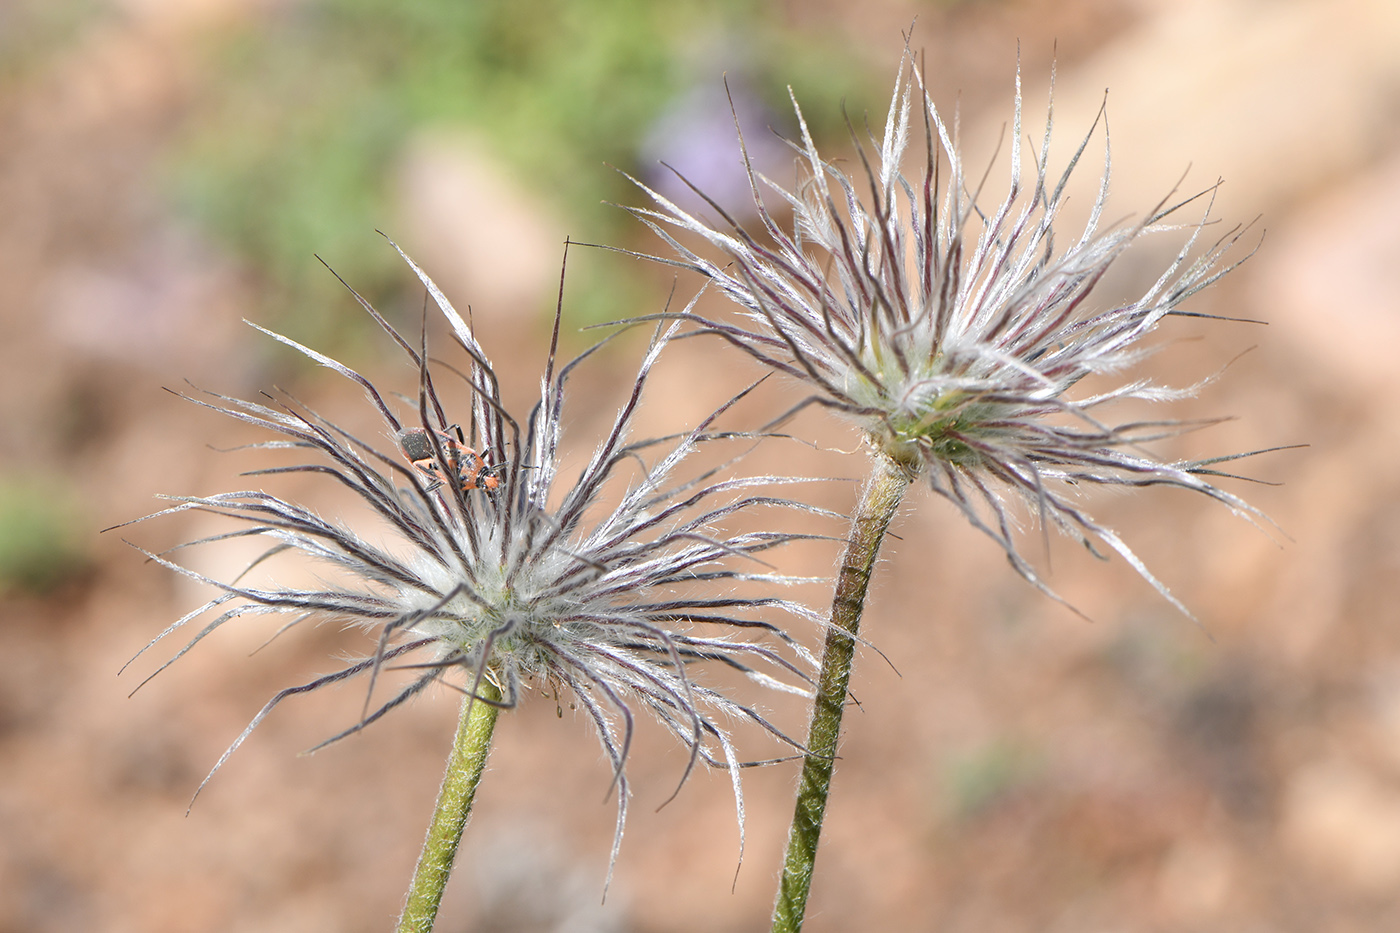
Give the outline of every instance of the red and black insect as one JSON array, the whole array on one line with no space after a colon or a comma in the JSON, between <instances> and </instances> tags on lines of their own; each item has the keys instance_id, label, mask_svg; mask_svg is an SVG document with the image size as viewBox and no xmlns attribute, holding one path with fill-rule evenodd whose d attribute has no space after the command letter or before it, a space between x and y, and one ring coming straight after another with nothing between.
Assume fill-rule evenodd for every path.
<instances>
[{"instance_id":1,"label":"red and black insect","mask_svg":"<svg viewBox=\"0 0 1400 933\"><path fill-rule=\"evenodd\" d=\"M436 432L442 439L440 444L443 461L462 490L480 489L493 490L499 486L499 480L478 453L466 444L459 426L453 425L455 438L445 430ZM419 427L411 427L399 431L396 437L401 450L407 459L431 481L429 489L434 489L445 481L426 429Z\"/></svg>"}]
</instances>

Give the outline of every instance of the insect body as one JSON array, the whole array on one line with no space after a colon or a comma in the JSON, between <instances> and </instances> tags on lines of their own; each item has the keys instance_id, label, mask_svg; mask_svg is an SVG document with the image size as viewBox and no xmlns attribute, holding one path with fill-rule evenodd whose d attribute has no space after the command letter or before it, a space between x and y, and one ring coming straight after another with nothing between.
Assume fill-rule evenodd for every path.
<instances>
[{"instance_id":1,"label":"insect body","mask_svg":"<svg viewBox=\"0 0 1400 933\"><path fill-rule=\"evenodd\" d=\"M463 490L479 489L494 490L499 486L499 480L491 474L482 457L465 444L460 428L456 428L456 439L446 432L438 431L443 461ZM396 438L402 451L415 467L431 481L430 490L445 481L427 432L424 428L412 427L399 431Z\"/></svg>"}]
</instances>

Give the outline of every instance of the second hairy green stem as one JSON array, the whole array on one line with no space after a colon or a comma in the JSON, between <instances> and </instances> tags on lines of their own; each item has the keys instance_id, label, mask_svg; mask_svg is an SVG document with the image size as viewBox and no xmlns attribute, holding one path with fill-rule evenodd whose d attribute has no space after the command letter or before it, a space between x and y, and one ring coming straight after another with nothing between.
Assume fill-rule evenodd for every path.
<instances>
[{"instance_id":1,"label":"second hairy green stem","mask_svg":"<svg viewBox=\"0 0 1400 933\"><path fill-rule=\"evenodd\" d=\"M483 679L478 686L478 699L467 698L464 703L454 744L441 787L433 818L397 928L398 933L428 933L432 930L442 895L451 872L457 849L471 811L475 793L487 759L502 693L492 684Z\"/></svg>"},{"instance_id":2,"label":"second hairy green stem","mask_svg":"<svg viewBox=\"0 0 1400 933\"><path fill-rule=\"evenodd\" d=\"M796 933L801 929L826 805L829 793L858 630L872 573L882 540L912 477L906 469L883 454L876 454L873 469L852 522L835 592L810 725L807 747L772 924L773 933Z\"/></svg>"}]
</instances>

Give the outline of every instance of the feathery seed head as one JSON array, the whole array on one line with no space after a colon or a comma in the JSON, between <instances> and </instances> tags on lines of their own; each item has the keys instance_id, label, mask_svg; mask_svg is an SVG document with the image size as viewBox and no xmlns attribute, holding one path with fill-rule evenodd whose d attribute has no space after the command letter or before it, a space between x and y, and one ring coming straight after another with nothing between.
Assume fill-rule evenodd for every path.
<instances>
[{"instance_id":1,"label":"feathery seed head","mask_svg":"<svg viewBox=\"0 0 1400 933\"><path fill-rule=\"evenodd\" d=\"M254 476L290 472L323 474L356 492L392 531L392 548L370 542L350 527L258 489L180 499L157 516L192 509L245 523L244 527L180 547L247 536L267 543L253 565L286 551L338 568L348 583L303 587L255 586L242 580L215 581L153 554L154 560L217 589L219 594L163 631L147 648L208 613L214 616L160 670L224 624L242 616L287 615L287 628L305 621L338 620L373 633L372 649L337 672L277 693L223 755L217 769L282 699L360 675L369 680L361 719L323 744L351 735L437 682L475 695L483 679L493 681L511 707L529 687L567 696L589 716L615 769L619 814L614 856L625 818L628 789L624 770L638 709L648 711L691 750L690 769L700 760L731 772L742 829L741 762L722 720L748 720L795 748L760 712L695 679L695 664L711 660L741 671L763 686L804 694L813 658L764 615L776 612L812 620L811 612L786 598L747 598L726 589L745 579L781 585L793 579L765 572L758 555L799 535L772 531L726 532L726 520L757 505L804 507L757 491L793 479L705 474L680 480L677 467L701 443L716 439L710 427L729 405L686 434L656 440L631 438L631 422L651 370L674 325L661 327L651 343L627 399L575 482L561 482L561 433L568 376L594 349L558 369L552 345L537 402L523 424L504 408L495 372L469 326L423 272L405 256L449 323L454 341L467 357L464 371L428 359L425 337L416 348L355 295L418 370L417 405L405 420L367 378L334 360L277 334L265 333L357 383L365 391L399 450L362 440L296 402L261 404L219 396L195 402L280 436L258 447L300 449L318 454L315 462L254 471ZM466 380L471 397L465 428L453 423L436 377L446 371ZM408 669L413 677L386 698L375 697L376 679L388 668Z\"/></svg>"},{"instance_id":2,"label":"feathery seed head","mask_svg":"<svg viewBox=\"0 0 1400 933\"><path fill-rule=\"evenodd\" d=\"M1004 492L1088 547L1095 538L1121 554L1169 601L1190 615L1111 530L1095 521L1074 501L1076 484L1172 485L1199 491L1247 515L1259 515L1243 501L1202 479L1220 459L1200 463L1164 462L1144 452L1140 445L1199 426L1169 421L1111 424L1097 414L1109 402L1130 398L1157 401L1188 396L1194 389L1168 389L1137 379L1094 394L1071 395L1086 376L1120 372L1148 353L1139 342L1190 297L1230 270L1220 260L1243 233L1238 227L1198 252L1214 189L1176 203L1160 202L1138 222L1102 226L1110 163L1106 127L1102 178L1085 228L1065 241L1055 237L1067 184L1104 116L1103 111L1056 178L1049 171L1052 112L1048 112L1041 143L1023 146L1020 78L1017 74L1009 192L999 204L984 209L965 172L956 137L931 100L906 44L882 136L872 140L873 157L856 142L864 186L820 155L794 98L802 140L793 144L803 178L794 192L749 169L752 195L762 231L748 231L707 198L724 223L715 227L640 184L658 207L632 211L672 248L676 258L647 257L701 273L741 308L747 321L736 323L689 314L684 319L812 387L806 402L839 411L862 427L870 444L957 505L973 525L997 540L1019 572L1044 592L1053 594L1016 549ZM1103 306L1092 302L1104 273L1140 236L1180 229L1190 232L1175 258L1144 293L1130 301ZM790 230L768 210L761 188L773 192L793 214ZM923 160L916 176L904 175L905 152L922 136ZM715 262L680 241L681 234L698 237L724 257ZM1178 225L1171 218L1199 201L1207 202L1198 220Z\"/></svg>"}]
</instances>

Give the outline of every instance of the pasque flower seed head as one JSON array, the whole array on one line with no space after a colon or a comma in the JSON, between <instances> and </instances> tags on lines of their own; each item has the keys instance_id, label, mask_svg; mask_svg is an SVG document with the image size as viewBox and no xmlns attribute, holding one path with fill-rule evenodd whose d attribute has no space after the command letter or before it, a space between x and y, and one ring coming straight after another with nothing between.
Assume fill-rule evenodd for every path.
<instances>
[{"instance_id":1,"label":"pasque flower seed head","mask_svg":"<svg viewBox=\"0 0 1400 933\"><path fill-rule=\"evenodd\" d=\"M437 683L475 695L484 679L498 687L508 708L532 687L576 705L592 722L613 767L619 810L613 856L624 825L628 796L625 768L638 712L649 712L691 751L686 777L699 760L731 772L742 830L741 760L725 726L730 720L749 721L796 748L761 712L698 680L697 664L709 661L735 668L766 687L806 694L813 659L770 618L775 614L813 620L807 608L779 597L749 598L730 592L737 581L762 580L768 592L792 579L767 571L759 555L799 536L781 531L725 531L727 520L756 506L807 507L763 492L790 479L772 476L680 475L681 462L701 444L718 439L711 427L729 404L688 432L660 439L633 439L631 427L649 375L675 325L665 325L654 335L626 400L576 480L561 478L561 440L569 375L593 350L557 367L558 317L537 403L522 423L504 407L496 373L470 327L426 275L408 259L443 315L466 362L459 368L429 360L425 338L414 347L364 300L359 300L417 370L417 405L406 418L370 380L339 362L277 334L264 332L360 385L382 420L391 445L360 438L291 399L258 403L214 395L194 401L278 436L258 447L297 449L316 455L314 462L256 470L250 476L295 472L323 475L356 493L392 532L390 544L375 543L350 526L258 489L187 498L155 515L194 510L241 522L243 527L180 547L248 536L267 543L254 564L287 551L339 570L338 584L284 586L213 580L157 554L153 559L219 591L216 596L166 629L151 644L213 614L167 665L221 626L250 615L288 616L287 626L330 619L371 632L373 648L338 671L276 693L223 755L218 768L283 699L361 675L369 689L362 717L323 745L358 731ZM465 379L471 399L458 425L440 383L444 372ZM390 667L413 673L386 698L375 697L375 681Z\"/></svg>"},{"instance_id":2,"label":"pasque flower seed head","mask_svg":"<svg viewBox=\"0 0 1400 933\"><path fill-rule=\"evenodd\" d=\"M1076 500L1080 484L1171 485L1201 492L1248 516L1259 516L1246 502L1207 481L1220 461L1166 462L1145 451L1143 445L1200 425L1175 421L1109 423L1100 412L1123 399L1165 401L1191 394L1134 378L1091 393L1074 393L1086 376L1119 374L1149 352L1141 341L1185 301L1230 270L1221 260L1244 233L1239 227L1200 249L1215 189L1178 202L1162 201L1137 222L1103 225L1111 162L1103 111L1056 178L1049 171L1053 111L1048 112L1040 146L1023 144L1019 72L1010 145L1011 178L1006 198L989 208L979 205L980 182L966 174L956 135L930 100L913 57L906 46L882 134L867 148L856 143L863 184L820 155L797 103L799 185L791 191L748 168L754 205L763 229L750 231L709 200L723 222L715 226L644 186L658 207L632 210L674 250L675 258L647 257L702 273L745 313L740 323L688 314L683 318L813 389L806 402L838 411L862 427L870 444L958 506L972 524L998 541L1016 570L1044 592L1055 595L1017 549L1012 501L1092 549L1096 539L1121 555L1172 604L1187 612L1114 531L1091 517ZM1131 301L1103 304L1096 289L1109 267L1143 236L1185 229L1187 240L1147 290ZM1105 127L1102 177L1086 226L1068 238L1056 232L1068 182L1101 122ZM765 189L781 200L792 217L790 229L779 222L764 200ZM908 149L922 141L921 170L911 177L902 168ZM715 261L690 246L696 237L722 256ZM1178 224L1173 218L1197 206L1197 219Z\"/></svg>"}]
</instances>

